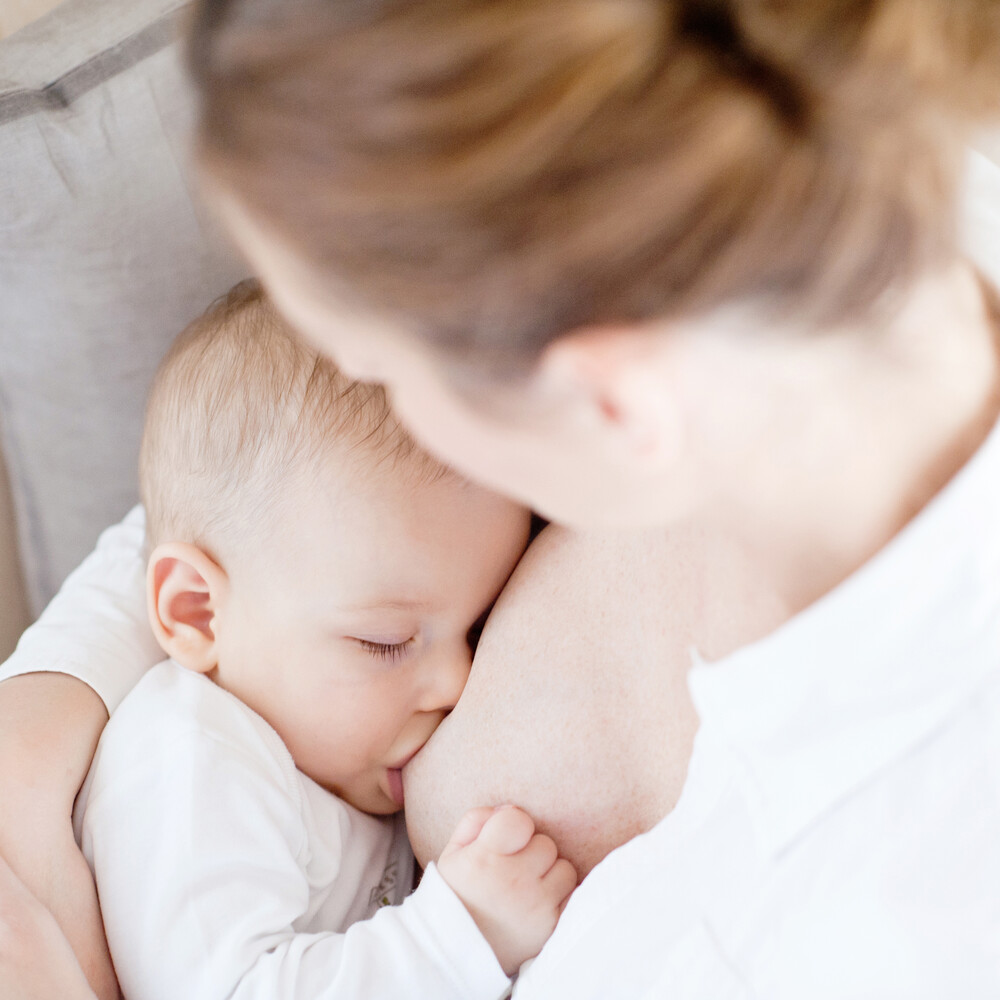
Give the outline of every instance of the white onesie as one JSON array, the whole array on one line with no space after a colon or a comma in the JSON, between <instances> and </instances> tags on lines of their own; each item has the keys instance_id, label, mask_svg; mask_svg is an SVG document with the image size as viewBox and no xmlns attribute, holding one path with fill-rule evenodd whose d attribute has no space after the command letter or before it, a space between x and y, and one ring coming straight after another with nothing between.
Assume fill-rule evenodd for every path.
<instances>
[{"instance_id":1,"label":"white onesie","mask_svg":"<svg viewBox=\"0 0 1000 1000\"><path fill-rule=\"evenodd\" d=\"M279 736L259 715L205 677L167 660L148 672L121 704L105 730L74 815L77 834L96 879L111 952L127 1000L298 1000L302 998L420 998L424 1000L496 1000L507 993L510 982L464 907L431 864L418 889L407 898L415 866L400 817L378 818L359 812L298 771Z\"/></svg>"}]
</instances>

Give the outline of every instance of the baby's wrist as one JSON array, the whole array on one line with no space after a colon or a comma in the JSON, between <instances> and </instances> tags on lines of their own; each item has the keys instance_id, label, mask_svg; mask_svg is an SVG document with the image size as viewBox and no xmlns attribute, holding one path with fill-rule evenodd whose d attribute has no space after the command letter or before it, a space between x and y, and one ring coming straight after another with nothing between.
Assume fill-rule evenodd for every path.
<instances>
[{"instance_id":1,"label":"baby's wrist","mask_svg":"<svg viewBox=\"0 0 1000 1000\"><path fill-rule=\"evenodd\" d=\"M519 934L519 922L509 916L506 917L487 906L478 905L451 886L453 891L476 925L483 939L492 951L502 969L507 976L513 976L524 961L538 954L549 934L536 941L524 941Z\"/></svg>"},{"instance_id":2,"label":"baby's wrist","mask_svg":"<svg viewBox=\"0 0 1000 1000\"><path fill-rule=\"evenodd\" d=\"M531 816L513 805L472 810L463 818L437 863L442 876L465 906L508 975L513 975L524 960L536 956L553 931L563 904L577 884L576 871L569 862L559 857L556 846L550 837L537 832Z\"/></svg>"}]
</instances>

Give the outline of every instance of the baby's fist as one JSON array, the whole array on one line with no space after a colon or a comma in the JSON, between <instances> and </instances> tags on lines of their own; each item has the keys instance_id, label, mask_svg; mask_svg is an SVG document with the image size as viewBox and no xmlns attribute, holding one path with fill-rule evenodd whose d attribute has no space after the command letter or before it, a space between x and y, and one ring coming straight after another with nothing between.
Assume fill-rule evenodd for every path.
<instances>
[{"instance_id":1,"label":"baby's fist","mask_svg":"<svg viewBox=\"0 0 1000 1000\"><path fill-rule=\"evenodd\" d=\"M467 908L507 974L512 975L523 961L537 954L554 929L564 903L577 884L577 873L568 861L559 857L555 843L547 836L536 833L533 821L524 811L513 806L472 810L463 817L437 863L441 875Z\"/></svg>"}]
</instances>

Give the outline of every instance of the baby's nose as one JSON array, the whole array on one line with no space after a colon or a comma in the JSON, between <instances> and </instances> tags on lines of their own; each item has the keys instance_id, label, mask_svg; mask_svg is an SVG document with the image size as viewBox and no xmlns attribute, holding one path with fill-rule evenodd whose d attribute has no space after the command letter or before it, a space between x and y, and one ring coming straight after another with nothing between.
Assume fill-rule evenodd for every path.
<instances>
[{"instance_id":1,"label":"baby's nose","mask_svg":"<svg viewBox=\"0 0 1000 1000\"><path fill-rule=\"evenodd\" d=\"M467 644L463 642L443 652L434 668L434 680L429 693L429 701L434 703L428 706L428 710L449 711L455 707L468 679L471 667L472 654Z\"/></svg>"}]
</instances>

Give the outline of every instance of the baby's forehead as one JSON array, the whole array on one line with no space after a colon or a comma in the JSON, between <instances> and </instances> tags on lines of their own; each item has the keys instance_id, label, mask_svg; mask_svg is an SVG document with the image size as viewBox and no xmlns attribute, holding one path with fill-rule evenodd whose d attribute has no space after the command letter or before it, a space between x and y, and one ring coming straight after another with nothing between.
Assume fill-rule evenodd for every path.
<instances>
[{"instance_id":1,"label":"baby's forehead","mask_svg":"<svg viewBox=\"0 0 1000 1000\"><path fill-rule=\"evenodd\" d=\"M311 578L324 592L341 591L350 595L350 605L358 605L360 592L371 595L367 607L383 606L389 598L412 600L442 591L442 567L462 565L477 559L467 531L454 533L453 526L479 524L485 532L492 524L483 518L481 492L451 471L415 452L389 456L367 445L358 448L341 441L336 447L323 449L313 462L299 462L282 477L269 512L270 528L257 552L247 551L241 561L252 560L258 568L275 557L283 563L294 587Z\"/></svg>"},{"instance_id":2,"label":"baby's forehead","mask_svg":"<svg viewBox=\"0 0 1000 1000\"><path fill-rule=\"evenodd\" d=\"M363 504L377 504L388 513L395 507L408 509L415 494L430 489L443 493L452 489L465 489L469 484L464 478L423 451L397 427L385 426L372 433L332 434L317 442L311 455L302 454L295 483L290 483L291 488L335 501L357 495Z\"/></svg>"}]
</instances>

